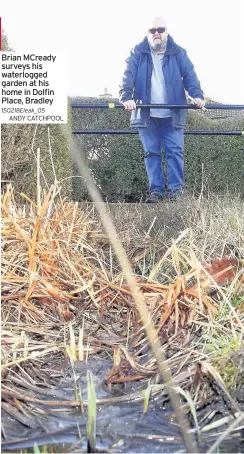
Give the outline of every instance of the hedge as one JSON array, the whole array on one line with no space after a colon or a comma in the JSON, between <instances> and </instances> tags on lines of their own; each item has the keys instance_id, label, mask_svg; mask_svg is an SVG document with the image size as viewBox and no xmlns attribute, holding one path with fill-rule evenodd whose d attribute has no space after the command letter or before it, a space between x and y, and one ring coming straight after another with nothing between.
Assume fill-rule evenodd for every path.
<instances>
[{"instance_id":1,"label":"hedge","mask_svg":"<svg viewBox=\"0 0 244 454\"><path fill-rule=\"evenodd\" d=\"M3 124L1 127L1 160L2 164L1 168L2 188L9 182L13 183L17 193L24 193L31 198L35 200L36 194L36 181L37 165L35 157L37 152L37 148L40 148L41 184L42 188L48 188L55 180L51 161L50 148L57 179L61 182L63 195L72 198L72 185L70 177L72 172L72 159L69 152L68 145L64 139L62 132L62 125L43 125L21 124L13 124L7 125ZM51 148L49 145L49 134L50 140Z\"/></svg>"},{"instance_id":2,"label":"hedge","mask_svg":"<svg viewBox=\"0 0 244 454\"><path fill-rule=\"evenodd\" d=\"M139 201L148 191L147 179L144 166L144 153L138 135L76 135L75 139L80 149L83 153L99 188L105 200L112 201ZM220 194L226 192L244 195L244 137L234 136L187 136L185 138L185 185L190 191L194 190L196 194L203 189L208 192ZM130 113L120 109L109 110L93 109L72 109L72 121L73 129L128 129ZM221 130L244 130L244 115L241 113L232 118L221 120L212 120L206 117L203 112L189 111L186 129ZM81 178L73 178L73 199L79 201L87 198L87 193ZM71 99L71 103L99 103L108 102L107 99L77 97ZM110 102L118 103L118 99L109 99ZM74 164L74 175L79 174Z\"/></svg>"}]
</instances>

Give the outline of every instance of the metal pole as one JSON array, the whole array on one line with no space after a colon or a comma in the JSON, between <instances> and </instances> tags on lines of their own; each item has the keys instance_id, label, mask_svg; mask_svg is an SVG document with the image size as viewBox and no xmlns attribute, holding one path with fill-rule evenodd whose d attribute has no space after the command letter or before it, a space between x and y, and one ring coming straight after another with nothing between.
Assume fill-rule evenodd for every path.
<instances>
[{"instance_id":1,"label":"metal pole","mask_svg":"<svg viewBox=\"0 0 244 454\"><path fill-rule=\"evenodd\" d=\"M134 134L138 134L138 130L130 130L74 130L73 129L72 134L77 135L108 135L117 134L121 135ZM243 136L244 138L244 131L214 131L208 130L210 131L204 130L186 130L185 129L184 134L189 135L217 135L238 136Z\"/></svg>"},{"instance_id":2,"label":"metal pole","mask_svg":"<svg viewBox=\"0 0 244 454\"><path fill-rule=\"evenodd\" d=\"M163 109L161 108L170 109L195 109L201 110L201 109L191 104L178 105L162 104L137 104L136 108L158 108ZM71 104L71 108L81 108L85 109L89 108L102 109L111 109L124 108L123 104L117 104L111 103L101 104L91 103L89 104ZM215 110L222 110L220 109L229 110L244 110L244 105L235 105L215 104L206 104L205 107L206 109Z\"/></svg>"}]
</instances>

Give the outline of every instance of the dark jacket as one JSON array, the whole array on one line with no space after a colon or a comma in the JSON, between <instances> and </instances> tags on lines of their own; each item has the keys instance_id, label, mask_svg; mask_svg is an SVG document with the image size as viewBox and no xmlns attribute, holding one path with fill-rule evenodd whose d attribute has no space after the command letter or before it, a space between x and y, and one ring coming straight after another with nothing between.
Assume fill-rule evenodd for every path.
<instances>
[{"instance_id":1,"label":"dark jacket","mask_svg":"<svg viewBox=\"0 0 244 454\"><path fill-rule=\"evenodd\" d=\"M185 89L191 97L204 99L203 92L193 66L185 50L174 42L173 38L169 35L168 37L166 50L164 55L162 67L165 80L166 90L169 103L173 105L180 104L187 104ZM134 47L126 61L126 66L120 87L119 96L120 102L124 102L128 100L134 99L136 103L150 104L151 92L151 79L153 66L150 46L147 37L143 41ZM132 112L130 123L132 127L147 127L149 123L150 109L145 108L137 109ZM172 126L178 128L184 128L187 116L187 109L172 109Z\"/></svg>"}]
</instances>

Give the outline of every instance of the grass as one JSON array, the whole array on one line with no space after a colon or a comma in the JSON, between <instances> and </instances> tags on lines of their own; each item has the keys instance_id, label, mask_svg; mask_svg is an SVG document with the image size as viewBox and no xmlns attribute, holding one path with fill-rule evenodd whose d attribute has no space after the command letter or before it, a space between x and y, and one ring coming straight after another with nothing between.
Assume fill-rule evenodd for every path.
<instances>
[{"instance_id":1,"label":"grass","mask_svg":"<svg viewBox=\"0 0 244 454\"><path fill-rule=\"evenodd\" d=\"M88 412L87 433L88 448L87 451L90 452L96 452L96 395L95 388L92 375L90 371L88 371L87 374L87 380L88 402Z\"/></svg>"},{"instance_id":2,"label":"grass","mask_svg":"<svg viewBox=\"0 0 244 454\"><path fill-rule=\"evenodd\" d=\"M24 197L22 205L16 203L13 188L10 184L2 196L2 372L3 376L2 391L3 399L17 409L17 400L25 406L25 413L30 415L31 406L39 401L19 389L16 377L38 388L38 375L34 381L28 373L28 366L38 360L40 365L51 355L58 358L68 358L72 365L80 361L87 362L90 356L101 353L114 358L113 368L106 380L111 391L115 385L140 380L144 393L137 396L143 404L142 413L147 413L151 398L160 393L167 393L167 387L159 383L157 359L153 353L147 354L149 340L141 316L133 303L133 295L110 245L108 236L104 231L91 204L79 206L60 197L59 188L55 185L47 192L39 190L38 205ZM110 207L110 214L120 228L119 233L134 270L136 282L145 301L150 319L164 344L161 348L166 358L165 366L170 369L175 391L186 399L184 407L187 413L193 415L192 424L200 437L212 420L201 426L196 415L205 398L206 390L214 398L212 383L223 393L236 414L242 414L234 394L242 388L243 340L243 298L244 290L243 271L244 207L240 199L233 200L216 198L196 200L182 205L160 205L155 213L155 207L131 206ZM76 382L74 370L74 401L66 401L66 406L81 408L82 413L88 411L88 435L91 450L95 451L95 404L106 405L108 400L95 398L95 391L91 376L87 377L89 393L88 400L84 399ZM180 232L171 241L160 224L167 226L167 212L172 219L175 212L182 221ZM50 399L49 407L61 404Z\"/></svg>"}]
</instances>

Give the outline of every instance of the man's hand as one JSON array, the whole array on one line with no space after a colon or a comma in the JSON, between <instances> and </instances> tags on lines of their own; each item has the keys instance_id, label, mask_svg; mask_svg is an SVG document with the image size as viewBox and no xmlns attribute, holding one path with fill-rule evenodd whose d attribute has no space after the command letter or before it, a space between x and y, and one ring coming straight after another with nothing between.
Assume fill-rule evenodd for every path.
<instances>
[{"instance_id":1,"label":"man's hand","mask_svg":"<svg viewBox=\"0 0 244 454\"><path fill-rule=\"evenodd\" d=\"M129 110L130 111L136 110L136 102L135 104L134 100L127 100L129 101L125 101L123 104L125 108L125 110Z\"/></svg>"},{"instance_id":2,"label":"man's hand","mask_svg":"<svg viewBox=\"0 0 244 454\"><path fill-rule=\"evenodd\" d=\"M197 107L202 108L206 105L205 104L204 100L203 100L200 98L194 98L194 102Z\"/></svg>"},{"instance_id":3,"label":"man's hand","mask_svg":"<svg viewBox=\"0 0 244 454\"><path fill-rule=\"evenodd\" d=\"M188 99L190 100L191 104L196 105L196 106L204 111L208 110L204 107L205 105L205 101L200 98L192 98L191 96L187 95Z\"/></svg>"}]
</instances>

